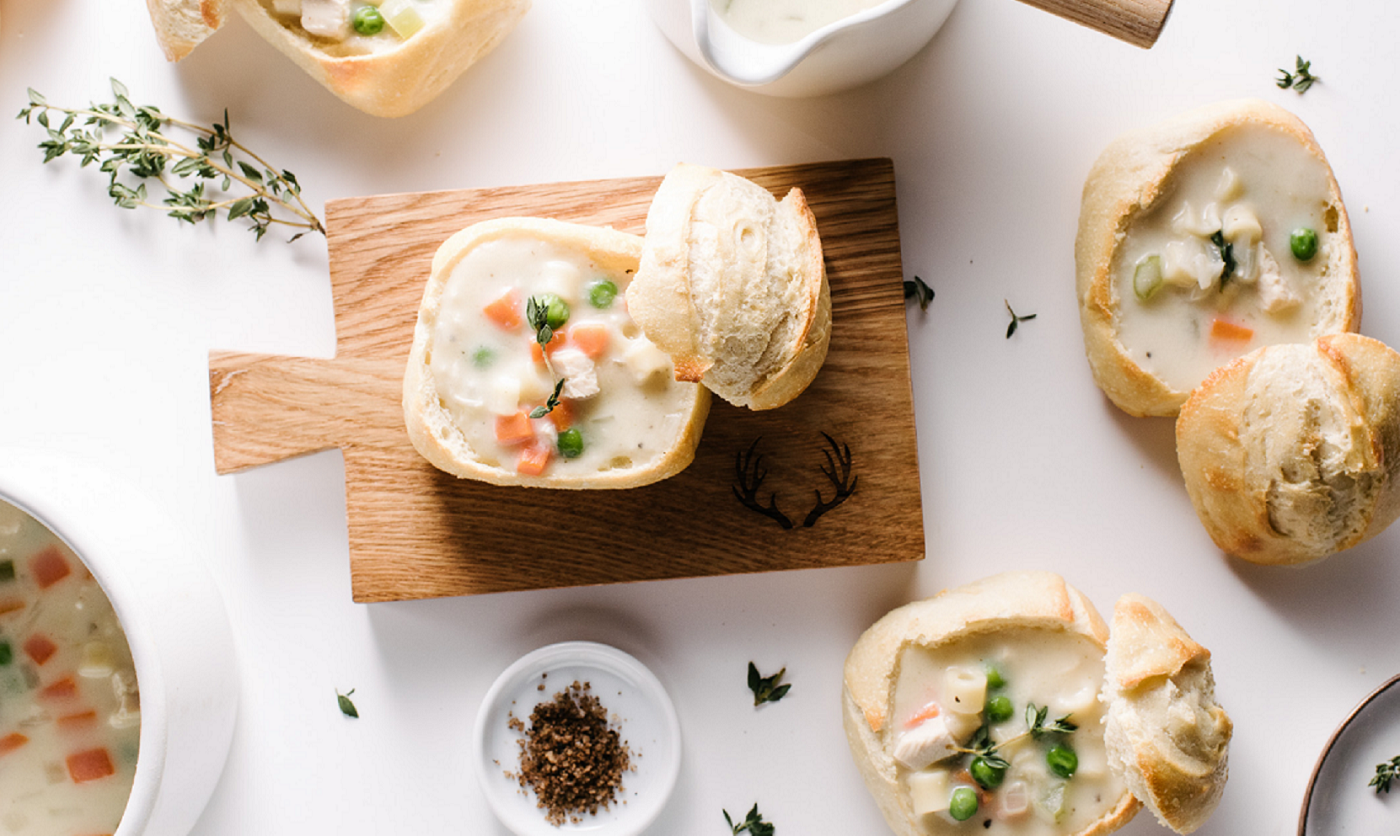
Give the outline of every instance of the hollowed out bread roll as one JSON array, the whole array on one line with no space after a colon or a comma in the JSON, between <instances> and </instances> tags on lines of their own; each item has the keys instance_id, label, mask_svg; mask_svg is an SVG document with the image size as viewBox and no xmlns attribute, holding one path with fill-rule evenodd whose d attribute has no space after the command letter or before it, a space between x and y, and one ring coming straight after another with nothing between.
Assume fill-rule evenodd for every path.
<instances>
[{"instance_id":1,"label":"hollowed out bread roll","mask_svg":"<svg viewBox=\"0 0 1400 836\"><path fill-rule=\"evenodd\" d=\"M677 380L698 381L729 402L757 410L775 408L793 399L811 383L825 359L830 335L831 303L815 221L800 189L793 188L780 203L767 190L741 177L714 169L682 163L666 176L649 209L641 267L628 300L631 314L652 341L674 359Z\"/></svg>"},{"instance_id":2,"label":"hollowed out bread roll","mask_svg":"<svg viewBox=\"0 0 1400 836\"><path fill-rule=\"evenodd\" d=\"M405 375L403 403L406 428L413 445L432 465L457 476L503 485L575 489L639 487L676 474L692 461L709 405L709 393L698 385L674 381L671 361L644 336L628 316L625 298L641 252L641 238L612 230L532 218L504 218L477 224L452 236L437 251L424 292ZM529 299L560 301L568 313L543 351L529 317Z\"/></svg>"},{"instance_id":3,"label":"hollowed out bread roll","mask_svg":"<svg viewBox=\"0 0 1400 836\"><path fill-rule=\"evenodd\" d=\"M1107 627L1089 600L1057 575L1044 572L1015 572L995 576L895 609L862 634L844 664L843 723L855 762L890 828L901 836L951 836L955 834L1045 834L1086 836L1111 832L1129 821L1140 807L1121 778L1108 772L1099 693L1103 686ZM945 811L920 812L919 796L932 784L932 806L947 805L951 787L968 783L957 778L970 756L956 754L927 765L907 764L909 745L940 719L962 746L988 714L966 721L960 709L973 706L977 697L956 693L967 676L983 676L984 700L1005 694L1014 704L1011 718L990 727L995 738L1005 740L1024 727L1026 703L1047 707L1050 720L1069 715L1079 728L1070 735L1023 741L1005 754L1011 765L1005 780L973 817L957 822ZM1044 774L1045 749L1058 740L1078 753L1078 771L1066 782ZM1016 781L1028 785L1028 809L1003 816L1021 803L1010 795ZM937 716L914 725L927 696L941 708ZM1057 821L1050 813L1055 788L1061 786L1060 809L1074 807ZM984 680L994 665L1006 684L997 690Z\"/></svg>"},{"instance_id":4,"label":"hollowed out bread roll","mask_svg":"<svg viewBox=\"0 0 1400 836\"><path fill-rule=\"evenodd\" d=\"M1215 372L1187 401L1176 424L1178 457L1189 495L1206 530L1224 552L1257 563L1280 565L1310 562L1358 544L1380 532L1400 514L1397 472L1400 468L1400 354L1376 340L1354 334L1340 334L1299 345L1279 345L1260 349Z\"/></svg>"},{"instance_id":5,"label":"hollowed out bread roll","mask_svg":"<svg viewBox=\"0 0 1400 836\"><path fill-rule=\"evenodd\" d=\"M426 25L407 38L398 38L389 27L372 37L351 33L340 41L309 33L296 14L276 13L273 0L229 0L256 31L339 98L370 115L392 118L412 113L437 96L471 65L491 51L514 27L530 6L529 0L440 0L419 4Z\"/></svg>"},{"instance_id":6,"label":"hollowed out bread roll","mask_svg":"<svg viewBox=\"0 0 1400 836\"><path fill-rule=\"evenodd\" d=\"M211 34L222 26L226 17L227 0L147 0L148 9L162 50L169 61L179 61Z\"/></svg>"},{"instance_id":7,"label":"hollowed out bread roll","mask_svg":"<svg viewBox=\"0 0 1400 836\"><path fill-rule=\"evenodd\" d=\"M1141 595L1126 594L1116 602L1107 658L1108 675L1104 697L1109 705L1105 735L1109 756L1125 777L1131 790L1164 825L1182 834L1196 830L1218 806L1228 775L1228 746L1232 732L1231 721L1215 700L1209 651L1195 642L1159 604Z\"/></svg>"},{"instance_id":8,"label":"hollowed out bread roll","mask_svg":"<svg viewBox=\"0 0 1400 836\"><path fill-rule=\"evenodd\" d=\"M1262 345L1303 342L1325 335L1357 329L1360 315L1360 292L1351 229L1336 180L1314 136L1302 122L1282 108L1257 100L1242 100L1209 105L1112 141L1095 163L1085 183L1075 252L1078 298L1087 356L1096 382L1116 405L1132 415L1174 416L1191 391L1216 368ZM1312 246L1303 232L1295 251L1293 231L1311 230Z\"/></svg>"}]
</instances>

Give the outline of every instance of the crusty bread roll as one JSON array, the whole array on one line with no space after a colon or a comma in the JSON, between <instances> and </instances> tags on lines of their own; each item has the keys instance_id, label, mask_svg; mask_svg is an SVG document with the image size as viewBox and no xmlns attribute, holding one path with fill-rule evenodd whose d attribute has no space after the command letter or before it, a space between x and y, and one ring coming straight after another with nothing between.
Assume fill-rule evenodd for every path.
<instances>
[{"instance_id":1,"label":"crusty bread roll","mask_svg":"<svg viewBox=\"0 0 1400 836\"><path fill-rule=\"evenodd\" d=\"M896 760L896 738L903 726L896 715L901 674L911 666L905 654L912 649L941 650L1000 635L1015 635L1026 641L1083 643L1098 661L1086 698L1093 713L1103 681L1102 658L1109 630L1089 600L1057 575L1046 572L1014 572L993 576L896 609L879 620L861 636L847 658L844 669L843 724L855 760L867 786L891 828L900 836L938 836L981 831L952 821L938 813L916 814L907 783L910 771ZM1115 831L1134 816L1140 805L1120 780L1107 785L1116 787L1118 794L1099 799L1094 817L1081 828L1062 831L1087 836ZM1095 718L1081 724L1070 740L1096 738L1097 743L1075 744L1086 767L1091 749L1102 751L1101 727ZM1007 679L1014 681L1015 671L1005 671Z\"/></svg>"},{"instance_id":2,"label":"crusty bread roll","mask_svg":"<svg viewBox=\"0 0 1400 836\"><path fill-rule=\"evenodd\" d=\"M1262 345L1306 341L1322 335L1355 330L1360 318L1360 294L1350 224L1335 178L1310 130L1291 113L1260 100L1216 103L1116 139L1100 155L1085 183L1075 251L1078 298L1087 356L1096 382L1116 405L1132 415L1174 416L1192 389L1215 368ZM1304 259L1293 253L1292 232L1308 228L1316 237L1315 255Z\"/></svg>"},{"instance_id":3,"label":"crusty bread roll","mask_svg":"<svg viewBox=\"0 0 1400 836\"><path fill-rule=\"evenodd\" d=\"M811 383L825 359L830 336L831 302L815 221L800 189L793 188L780 203L765 189L734 174L683 163L668 173L651 204L646 223L645 250L629 299L630 313L649 337L674 360L678 380L699 381L730 403L758 410L774 408L794 399Z\"/></svg>"},{"instance_id":4,"label":"crusty bread roll","mask_svg":"<svg viewBox=\"0 0 1400 836\"><path fill-rule=\"evenodd\" d=\"M456 476L502 485L574 489L633 488L674 475L691 463L709 407L709 392L696 384L675 381L670 360L641 334L626 313L625 294L641 253L641 238L612 230L533 218L503 218L473 225L449 238L436 252L420 308L404 380L403 408L408 435L417 450L433 465ZM537 343L540 333L530 324L527 299L562 300L567 317L544 352ZM540 418L530 413L549 404L553 392L560 402ZM596 294L597 287L610 283L606 293Z\"/></svg>"},{"instance_id":5,"label":"crusty bread roll","mask_svg":"<svg viewBox=\"0 0 1400 836\"><path fill-rule=\"evenodd\" d=\"M1353 333L1321 338L1310 344L1270 346L1256 351L1215 372L1187 401L1176 424L1178 456L1188 493L1207 532L1224 552L1256 563L1280 565L1309 563L1360 543L1380 532L1400 515L1397 473L1400 469L1400 354L1376 340Z\"/></svg>"},{"instance_id":6,"label":"crusty bread roll","mask_svg":"<svg viewBox=\"0 0 1400 836\"><path fill-rule=\"evenodd\" d=\"M356 37L340 43L313 36L302 29L295 18L277 15L271 8L272 0L232 0L235 8L256 31L339 98L372 116L397 117L412 113L437 96L467 68L491 51L515 26L530 6L529 0L434 0L447 7L428 25L402 42L375 46L359 54Z\"/></svg>"},{"instance_id":7,"label":"crusty bread roll","mask_svg":"<svg viewBox=\"0 0 1400 836\"><path fill-rule=\"evenodd\" d=\"M1228 775L1228 748L1233 725L1215 699L1209 651L1192 640L1162 606L1144 596L1129 593L1120 598L1115 607L1107 658L1107 677L1104 697L1109 706L1105 734L1109 757L1117 764L1135 797L1141 800L1165 826L1184 834L1196 830L1218 806Z\"/></svg>"},{"instance_id":8,"label":"crusty bread roll","mask_svg":"<svg viewBox=\"0 0 1400 836\"><path fill-rule=\"evenodd\" d=\"M148 9L162 50L169 61L179 61L211 34L222 26L226 18L227 0L147 0Z\"/></svg>"}]
</instances>

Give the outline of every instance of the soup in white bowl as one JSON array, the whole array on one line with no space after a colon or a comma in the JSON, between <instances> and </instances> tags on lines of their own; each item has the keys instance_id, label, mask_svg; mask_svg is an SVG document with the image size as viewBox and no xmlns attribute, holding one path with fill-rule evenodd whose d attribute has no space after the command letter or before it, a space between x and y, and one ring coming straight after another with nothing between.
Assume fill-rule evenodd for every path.
<instances>
[{"instance_id":1,"label":"soup in white bowl","mask_svg":"<svg viewBox=\"0 0 1400 836\"><path fill-rule=\"evenodd\" d=\"M0 500L0 834L35 836L114 833L125 810L135 775L140 733L140 699L132 653L111 602L86 566L64 541L22 509Z\"/></svg>"}]
</instances>

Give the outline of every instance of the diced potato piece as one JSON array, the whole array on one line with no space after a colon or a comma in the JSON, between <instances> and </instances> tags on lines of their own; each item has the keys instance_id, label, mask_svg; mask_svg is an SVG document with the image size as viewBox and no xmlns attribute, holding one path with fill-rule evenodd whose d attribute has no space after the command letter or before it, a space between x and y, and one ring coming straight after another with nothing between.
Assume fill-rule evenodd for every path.
<instances>
[{"instance_id":1,"label":"diced potato piece","mask_svg":"<svg viewBox=\"0 0 1400 836\"><path fill-rule=\"evenodd\" d=\"M81 661L78 672L80 676L87 678L104 678L111 675L113 671L111 647L105 642L99 641L93 641L83 644Z\"/></svg>"},{"instance_id":2,"label":"diced potato piece","mask_svg":"<svg viewBox=\"0 0 1400 836\"><path fill-rule=\"evenodd\" d=\"M1229 207L1224 214L1221 230L1223 238L1231 243L1240 242L1251 245L1262 238L1262 226L1256 214L1247 205L1238 203Z\"/></svg>"},{"instance_id":3,"label":"diced potato piece","mask_svg":"<svg viewBox=\"0 0 1400 836\"><path fill-rule=\"evenodd\" d=\"M581 271L568 261L554 260L544 264L532 295L540 295L546 293L553 293L571 305L579 304L582 279ZM386 0L384 9L388 9L392 0Z\"/></svg>"},{"instance_id":4,"label":"diced potato piece","mask_svg":"<svg viewBox=\"0 0 1400 836\"><path fill-rule=\"evenodd\" d=\"M417 8L411 0L385 0L379 7L387 23L400 38L407 39L424 27L425 22Z\"/></svg>"},{"instance_id":5,"label":"diced potato piece","mask_svg":"<svg viewBox=\"0 0 1400 836\"><path fill-rule=\"evenodd\" d=\"M521 389L521 382L518 377L511 375L498 375L492 378L485 394L485 402L487 409L496 415L509 415L515 413L519 408Z\"/></svg>"},{"instance_id":6,"label":"diced potato piece","mask_svg":"<svg viewBox=\"0 0 1400 836\"><path fill-rule=\"evenodd\" d=\"M672 370L672 360L649 340L640 337L629 341L622 354L623 360L637 383L642 383L652 376L658 374L670 374Z\"/></svg>"},{"instance_id":7,"label":"diced potato piece","mask_svg":"<svg viewBox=\"0 0 1400 836\"><path fill-rule=\"evenodd\" d=\"M272 5L274 13L284 15L300 17L302 13L302 5L301 0L273 0Z\"/></svg>"},{"instance_id":8,"label":"diced potato piece","mask_svg":"<svg viewBox=\"0 0 1400 836\"><path fill-rule=\"evenodd\" d=\"M916 815L940 812L948 809L950 805L951 791L948 770L938 769L930 771L921 771L910 774L908 783L913 810Z\"/></svg>"},{"instance_id":9,"label":"diced potato piece","mask_svg":"<svg viewBox=\"0 0 1400 836\"><path fill-rule=\"evenodd\" d=\"M1221 177L1216 189L1216 199L1226 202L1233 201L1242 195L1244 191L1243 181L1232 168L1226 166L1221 173Z\"/></svg>"}]
</instances>

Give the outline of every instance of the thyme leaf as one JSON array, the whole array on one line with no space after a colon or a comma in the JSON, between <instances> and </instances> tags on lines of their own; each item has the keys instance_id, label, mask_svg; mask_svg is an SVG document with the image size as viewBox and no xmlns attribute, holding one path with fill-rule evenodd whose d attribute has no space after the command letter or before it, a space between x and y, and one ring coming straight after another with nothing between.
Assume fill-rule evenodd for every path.
<instances>
[{"instance_id":1,"label":"thyme leaf","mask_svg":"<svg viewBox=\"0 0 1400 836\"><path fill-rule=\"evenodd\" d=\"M754 696L754 705L758 706L766 702L776 702L782 699L790 690L791 684L779 684L785 673L785 667L769 677L761 677L754 663L750 662L748 666L747 683Z\"/></svg>"},{"instance_id":2,"label":"thyme leaf","mask_svg":"<svg viewBox=\"0 0 1400 836\"><path fill-rule=\"evenodd\" d=\"M1210 241L1218 248L1224 264L1219 278L1220 288L1223 291L1234 271L1237 264L1233 254L1233 244L1225 242L1222 232L1218 230L1211 236Z\"/></svg>"},{"instance_id":3,"label":"thyme leaf","mask_svg":"<svg viewBox=\"0 0 1400 836\"><path fill-rule=\"evenodd\" d=\"M358 719L359 715L356 707L350 699L356 689L351 689L345 694L341 694L336 690L338 706L343 715L349 717Z\"/></svg>"},{"instance_id":4,"label":"thyme leaf","mask_svg":"<svg viewBox=\"0 0 1400 836\"><path fill-rule=\"evenodd\" d=\"M738 834L747 833L753 836L774 836L775 830L774 825L763 820L756 803L748 813L744 820L737 824L733 822L727 810L722 810L726 821L730 828L732 836L738 836Z\"/></svg>"},{"instance_id":5,"label":"thyme leaf","mask_svg":"<svg viewBox=\"0 0 1400 836\"><path fill-rule=\"evenodd\" d=\"M76 157L81 168L96 163L99 170L108 175L108 195L120 209L159 208L178 222L193 224L223 215L229 220L245 219L259 241L274 224L297 230L291 242L310 231L326 235L322 223L302 198L300 183L290 171L276 169L232 137L227 109L222 121L207 127L168 116L153 106L134 106L124 84L111 78L112 101L74 109L51 105L37 90L28 90L28 103L16 116L27 124L37 123L47 134L39 146L46 164L62 156ZM165 189L165 198L153 203L145 180Z\"/></svg>"},{"instance_id":6,"label":"thyme leaf","mask_svg":"<svg viewBox=\"0 0 1400 836\"><path fill-rule=\"evenodd\" d=\"M1295 71L1291 73L1285 69L1279 68L1280 76L1274 81L1278 87L1285 90L1292 88L1301 95L1307 91L1315 83L1320 81L1320 77L1312 74L1310 68L1312 62L1303 60L1301 56L1297 54L1295 62Z\"/></svg>"},{"instance_id":7,"label":"thyme leaf","mask_svg":"<svg viewBox=\"0 0 1400 836\"><path fill-rule=\"evenodd\" d=\"M911 281L906 279L903 283L903 295L905 300L916 300L921 310L926 311L935 294L933 289L917 275Z\"/></svg>"},{"instance_id":8,"label":"thyme leaf","mask_svg":"<svg viewBox=\"0 0 1400 836\"><path fill-rule=\"evenodd\" d=\"M551 412L559 405L561 392L566 380L562 378L556 382L552 393L549 397L544 405L535 408L530 411L529 416L532 419L543 418Z\"/></svg>"},{"instance_id":9,"label":"thyme leaf","mask_svg":"<svg viewBox=\"0 0 1400 836\"><path fill-rule=\"evenodd\" d=\"M1004 299L1004 303L1011 318L1011 320L1006 331L1006 339L1010 339L1016 332L1020 323L1024 321L1032 320L1036 318L1036 314L1024 315L1017 315L1010 305L1008 301Z\"/></svg>"},{"instance_id":10,"label":"thyme leaf","mask_svg":"<svg viewBox=\"0 0 1400 836\"><path fill-rule=\"evenodd\" d=\"M1400 777L1400 754L1388 761L1377 764L1375 768L1376 772L1368 786L1375 787L1376 794L1389 793L1392 781Z\"/></svg>"}]
</instances>

